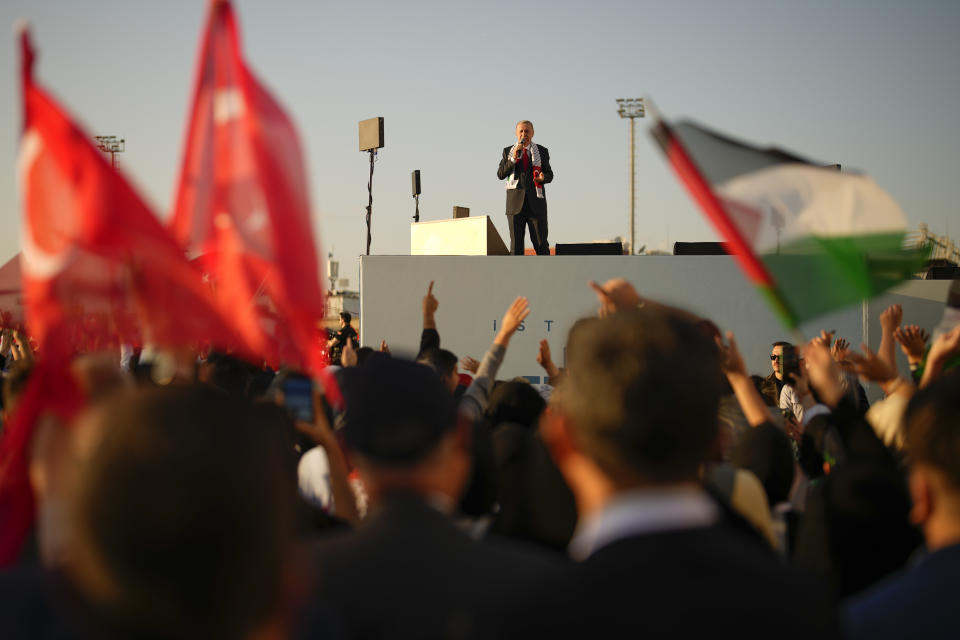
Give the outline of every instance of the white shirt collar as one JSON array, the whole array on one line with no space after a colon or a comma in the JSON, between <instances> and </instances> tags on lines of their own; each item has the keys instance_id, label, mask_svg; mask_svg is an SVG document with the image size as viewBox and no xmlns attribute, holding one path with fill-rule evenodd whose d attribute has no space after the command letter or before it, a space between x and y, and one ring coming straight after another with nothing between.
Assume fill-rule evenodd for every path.
<instances>
[{"instance_id":1,"label":"white shirt collar","mask_svg":"<svg viewBox=\"0 0 960 640\"><path fill-rule=\"evenodd\" d=\"M636 489L623 492L617 495L599 511L580 523L568 548L569 554L576 560L584 560L599 549L616 541L632 536L664 531L705 527L713 524L719 519L719 508L702 488L692 485L678 485L674 486Z\"/></svg>"}]
</instances>

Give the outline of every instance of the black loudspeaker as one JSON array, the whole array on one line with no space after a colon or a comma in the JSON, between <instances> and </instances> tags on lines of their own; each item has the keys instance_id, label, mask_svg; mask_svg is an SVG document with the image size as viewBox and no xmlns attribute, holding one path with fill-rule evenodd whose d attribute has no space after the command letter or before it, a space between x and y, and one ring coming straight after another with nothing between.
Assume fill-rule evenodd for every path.
<instances>
[{"instance_id":1,"label":"black loudspeaker","mask_svg":"<svg viewBox=\"0 0 960 640\"><path fill-rule=\"evenodd\" d=\"M623 255L622 243L618 242L599 242L597 243L577 243L561 244L559 243L555 245L555 255Z\"/></svg>"},{"instance_id":2,"label":"black loudspeaker","mask_svg":"<svg viewBox=\"0 0 960 640\"><path fill-rule=\"evenodd\" d=\"M358 122L359 136L359 151L369 151L382 148L384 147L384 117L377 117Z\"/></svg>"},{"instance_id":3,"label":"black loudspeaker","mask_svg":"<svg viewBox=\"0 0 960 640\"><path fill-rule=\"evenodd\" d=\"M673 255L728 255L728 252L725 247L725 243L717 242L674 242Z\"/></svg>"},{"instance_id":4,"label":"black loudspeaker","mask_svg":"<svg viewBox=\"0 0 960 640\"><path fill-rule=\"evenodd\" d=\"M412 181L412 196L416 196L421 194L421 189L420 170L414 170L411 175Z\"/></svg>"}]
</instances>

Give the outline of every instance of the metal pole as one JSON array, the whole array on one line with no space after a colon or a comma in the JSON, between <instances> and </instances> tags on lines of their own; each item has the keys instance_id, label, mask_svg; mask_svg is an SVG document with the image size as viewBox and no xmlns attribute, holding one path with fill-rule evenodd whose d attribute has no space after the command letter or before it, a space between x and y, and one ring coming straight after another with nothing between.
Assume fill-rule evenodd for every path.
<instances>
[{"instance_id":1,"label":"metal pole","mask_svg":"<svg viewBox=\"0 0 960 640\"><path fill-rule=\"evenodd\" d=\"M629 225L630 233L630 241L629 245L630 255L635 254L635 158L635 118L630 118L630 221Z\"/></svg>"},{"instance_id":2,"label":"metal pole","mask_svg":"<svg viewBox=\"0 0 960 640\"><path fill-rule=\"evenodd\" d=\"M373 175L376 150L374 149L369 150L370 163L370 167L368 185L368 204L366 210L366 225L367 229L366 240L366 255L370 255L371 235L371 229L372 197L372 179Z\"/></svg>"}]
</instances>

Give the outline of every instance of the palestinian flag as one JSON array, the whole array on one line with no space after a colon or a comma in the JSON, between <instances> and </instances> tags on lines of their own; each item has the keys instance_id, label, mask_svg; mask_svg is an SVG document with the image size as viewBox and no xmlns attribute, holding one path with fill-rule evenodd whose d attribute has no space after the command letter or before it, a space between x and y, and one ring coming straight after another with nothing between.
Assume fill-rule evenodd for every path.
<instances>
[{"instance_id":1,"label":"palestinian flag","mask_svg":"<svg viewBox=\"0 0 960 640\"><path fill-rule=\"evenodd\" d=\"M922 268L927 251L903 248L907 222L898 204L866 175L841 173L838 166L822 166L776 148L760 149L686 121L671 126L660 120L651 132L688 191L726 242L727 247L749 279L760 288L790 329L813 317L864 300L898 284Z\"/></svg>"}]
</instances>

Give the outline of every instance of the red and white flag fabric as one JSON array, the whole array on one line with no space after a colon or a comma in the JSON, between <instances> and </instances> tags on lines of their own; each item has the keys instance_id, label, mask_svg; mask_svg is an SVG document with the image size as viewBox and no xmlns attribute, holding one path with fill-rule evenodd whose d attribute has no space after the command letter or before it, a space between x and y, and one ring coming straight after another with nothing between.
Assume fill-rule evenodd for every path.
<instances>
[{"instance_id":1,"label":"red and white flag fabric","mask_svg":"<svg viewBox=\"0 0 960 640\"><path fill-rule=\"evenodd\" d=\"M216 347L248 352L214 306L211 290L168 232L123 177L117 173L91 143L92 138L34 81L32 73L34 54L26 28L20 34L24 120L18 170L23 212L21 269L27 328L40 347L40 355L16 412L0 440L0 566L14 561L33 520L34 502L27 473L29 445L38 420L49 410L66 422L83 403L83 395L69 370L70 358L78 352L99 350L124 343L141 344L148 342L161 347Z\"/></svg>"},{"instance_id":2,"label":"red and white flag fabric","mask_svg":"<svg viewBox=\"0 0 960 640\"><path fill-rule=\"evenodd\" d=\"M67 337L61 344L76 350L92 350L122 343L204 347L214 341L222 348L237 348L241 346L214 306L211 292L198 270L188 262L180 247L136 192L92 144L92 139L32 78L33 53L26 30L22 33L24 122L18 168L23 211L21 265L27 326L42 348L53 330L64 331Z\"/></svg>"},{"instance_id":3,"label":"red and white flag fabric","mask_svg":"<svg viewBox=\"0 0 960 640\"><path fill-rule=\"evenodd\" d=\"M312 230L306 173L298 135L289 117L253 74L242 57L235 15L229 1L213 0L202 39L192 104L187 127L182 166L170 230L192 259L197 257L211 277L222 309L249 343L272 367L282 363L318 373L324 366L319 323L324 317L322 282Z\"/></svg>"}]
</instances>

